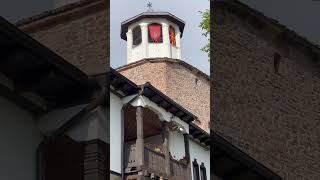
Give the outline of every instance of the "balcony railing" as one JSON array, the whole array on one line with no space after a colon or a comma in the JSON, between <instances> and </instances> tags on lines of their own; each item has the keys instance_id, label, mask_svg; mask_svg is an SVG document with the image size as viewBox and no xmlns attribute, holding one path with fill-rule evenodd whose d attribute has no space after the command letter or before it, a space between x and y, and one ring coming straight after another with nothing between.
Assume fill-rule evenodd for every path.
<instances>
[{"instance_id":1,"label":"balcony railing","mask_svg":"<svg viewBox=\"0 0 320 180\"><path fill-rule=\"evenodd\" d=\"M185 164L176 160L172 160L171 158L170 163L170 170L171 176L177 176L184 177L184 179L189 179L191 175L191 173L188 177L189 170L188 172L188 166Z\"/></svg>"},{"instance_id":2,"label":"balcony railing","mask_svg":"<svg viewBox=\"0 0 320 180\"><path fill-rule=\"evenodd\" d=\"M165 173L165 155L150 149L151 148L145 147L144 150L144 167L149 171L156 174L165 176L165 177L169 176ZM136 151L136 147L135 144L131 144L133 145L126 145L124 156L124 166L126 170L127 173L135 171L137 167ZM184 163L171 159L170 162L170 170L171 176L180 176L185 177L187 178L184 179L189 179L186 177L190 176L192 175L188 175L189 171L188 170L188 166Z\"/></svg>"}]
</instances>

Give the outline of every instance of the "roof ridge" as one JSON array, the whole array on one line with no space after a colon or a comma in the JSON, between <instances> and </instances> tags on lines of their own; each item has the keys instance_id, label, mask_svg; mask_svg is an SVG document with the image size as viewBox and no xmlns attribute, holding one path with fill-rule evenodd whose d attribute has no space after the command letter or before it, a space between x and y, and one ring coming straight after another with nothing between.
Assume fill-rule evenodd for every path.
<instances>
[{"instance_id":1,"label":"roof ridge","mask_svg":"<svg viewBox=\"0 0 320 180\"><path fill-rule=\"evenodd\" d=\"M145 58L138 61L133 62L116 68L116 71L120 71L130 67L138 66L139 65L148 62L167 62L176 63L180 64L184 66L190 70L199 74L209 81L210 81L210 76L207 74L203 72L197 68L188 63L184 61L179 59L165 58Z\"/></svg>"}]
</instances>

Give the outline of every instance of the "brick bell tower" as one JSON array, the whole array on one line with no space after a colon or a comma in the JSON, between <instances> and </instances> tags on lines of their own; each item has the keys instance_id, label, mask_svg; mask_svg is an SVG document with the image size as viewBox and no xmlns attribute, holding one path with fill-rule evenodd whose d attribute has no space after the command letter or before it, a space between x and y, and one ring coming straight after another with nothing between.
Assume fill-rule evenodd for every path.
<instances>
[{"instance_id":1,"label":"brick bell tower","mask_svg":"<svg viewBox=\"0 0 320 180\"><path fill-rule=\"evenodd\" d=\"M149 11L139 14L121 23L121 38L127 41L127 64L128 64L147 58L164 58L181 59L181 40L185 24L185 22L177 17L167 12L157 12L149 10Z\"/></svg>"}]
</instances>

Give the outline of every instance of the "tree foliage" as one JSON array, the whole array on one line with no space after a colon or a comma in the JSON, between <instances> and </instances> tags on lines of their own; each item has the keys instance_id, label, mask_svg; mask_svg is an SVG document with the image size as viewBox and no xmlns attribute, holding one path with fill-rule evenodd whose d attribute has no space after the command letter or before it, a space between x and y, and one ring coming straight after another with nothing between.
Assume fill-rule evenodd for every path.
<instances>
[{"instance_id":1,"label":"tree foliage","mask_svg":"<svg viewBox=\"0 0 320 180\"><path fill-rule=\"evenodd\" d=\"M201 48L201 50L207 53L208 53L208 57L210 57L210 11L211 10L207 9L206 10L202 12L201 10L200 13L202 17L202 21L201 21L199 26L203 31L202 35L206 37L208 41L206 45L205 46Z\"/></svg>"}]
</instances>

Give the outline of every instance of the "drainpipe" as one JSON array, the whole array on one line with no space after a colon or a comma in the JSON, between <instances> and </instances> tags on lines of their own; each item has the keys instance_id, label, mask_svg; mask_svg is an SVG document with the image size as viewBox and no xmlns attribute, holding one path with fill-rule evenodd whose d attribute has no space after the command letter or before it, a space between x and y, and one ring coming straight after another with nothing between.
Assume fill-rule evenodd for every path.
<instances>
[{"instance_id":1,"label":"drainpipe","mask_svg":"<svg viewBox=\"0 0 320 180\"><path fill-rule=\"evenodd\" d=\"M140 92L138 94L125 104L123 106L121 109L121 179L124 180L125 180L124 177L124 108L131 104L134 101L140 96L143 94L144 90L144 85L142 85L141 88Z\"/></svg>"}]
</instances>

